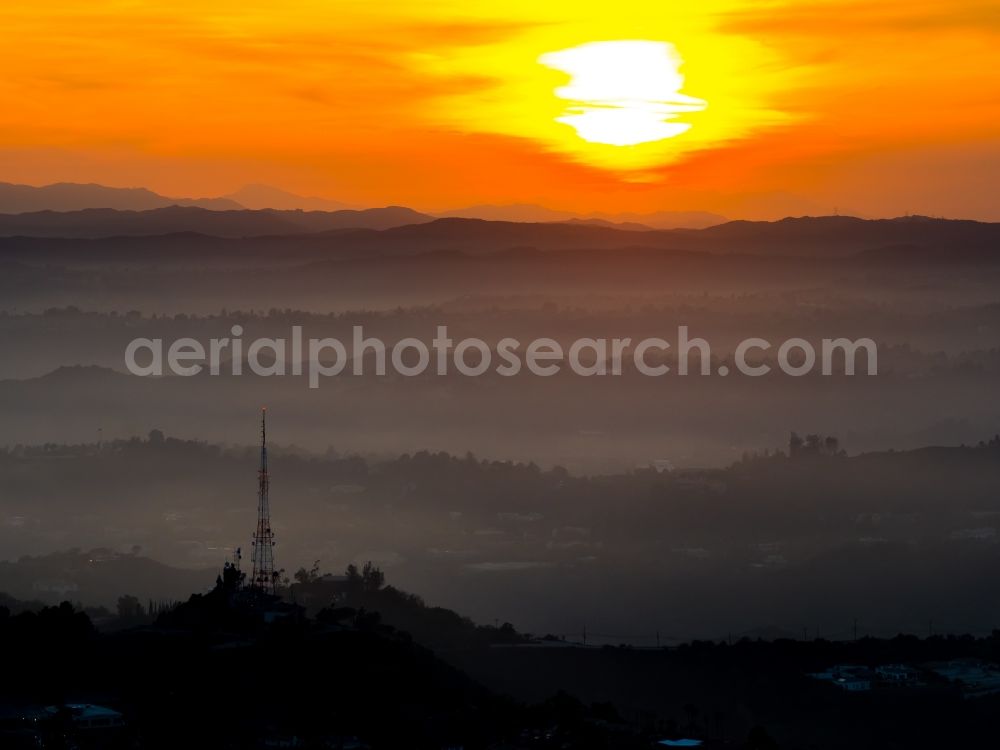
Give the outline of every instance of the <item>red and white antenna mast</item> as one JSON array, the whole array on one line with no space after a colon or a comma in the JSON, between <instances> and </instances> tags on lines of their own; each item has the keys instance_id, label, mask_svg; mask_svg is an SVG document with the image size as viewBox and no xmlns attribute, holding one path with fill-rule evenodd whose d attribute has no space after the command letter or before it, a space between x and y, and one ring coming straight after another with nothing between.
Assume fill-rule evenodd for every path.
<instances>
[{"instance_id":1,"label":"red and white antenna mast","mask_svg":"<svg viewBox=\"0 0 1000 750\"><path fill-rule=\"evenodd\" d=\"M275 594L277 575L274 566L274 537L271 527L269 504L269 477L267 463L266 434L266 407L262 410L261 431L261 450L259 478L257 525L252 544L252 572L250 584L252 588L267 594Z\"/></svg>"}]
</instances>

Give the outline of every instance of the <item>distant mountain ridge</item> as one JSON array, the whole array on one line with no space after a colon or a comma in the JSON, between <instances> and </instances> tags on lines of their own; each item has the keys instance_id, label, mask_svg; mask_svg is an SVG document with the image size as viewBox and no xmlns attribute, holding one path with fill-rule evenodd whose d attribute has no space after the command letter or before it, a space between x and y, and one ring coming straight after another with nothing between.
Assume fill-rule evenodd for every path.
<instances>
[{"instance_id":1,"label":"distant mountain ridge","mask_svg":"<svg viewBox=\"0 0 1000 750\"><path fill-rule=\"evenodd\" d=\"M920 216L899 217L891 219L865 219L849 216L787 217L777 221L734 221L697 231L699 245L704 249L724 252L727 246L738 247L740 251L753 254L800 255L804 249L816 255L835 256L849 252L878 256L888 248L910 246L932 251L923 258L958 259L977 255L995 257L1000 249L1000 224L956 219L942 219Z\"/></svg>"},{"instance_id":2,"label":"distant mountain ridge","mask_svg":"<svg viewBox=\"0 0 1000 750\"><path fill-rule=\"evenodd\" d=\"M573 224L577 224L608 227L618 229L624 231L653 231L653 227L644 224L633 222L613 222L602 219L592 218L586 219L578 218L574 218L555 223Z\"/></svg>"},{"instance_id":3,"label":"distant mountain ridge","mask_svg":"<svg viewBox=\"0 0 1000 750\"><path fill-rule=\"evenodd\" d=\"M250 184L222 197L235 202L241 207L253 210L269 209L282 210L327 211L334 211L360 208L356 206L315 196L301 196L272 186L260 184Z\"/></svg>"},{"instance_id":4,"label":"distant mountain ridge","mask_svg":"<svg viewBox=\"0 0 1000 750\"><path fill-rule=\"evenodd\" d=\"M216 197L189 198L165 196L143 187L118 188L91 183L59 183L37 186L0 182L0 214L15 214L45 211L67 212L89 209L105 209L141 211L174 206L195 207L219 211L249 209L254 210L272 209L276 210L323 211L327 212L360 208L358 206L314 196L302 196L269 185L249 184L227 195Z\"/></svg>"},{"instance_id":5,"label":"distant mountain ridge","mask_svg":"<svg viewBox=\"0 0 1000 750\"><path fill-rule=\"evenodd\" d=\"M0 236L95 238L119 236L149 236L190 232L229 238L313 233L346 229L383 229L433 221L433 217L402 207L395 206L358 210L324 211L238 210L210 210L198 207L173 205L144 211L106 209L87 209L66 212L42 211L0 216Z\"/></svg>"},{"instance_id":6,"label":"distant mountain ridge","mask_svg":"<svg viewBox=\"0 0 1000 750\"><path fill-rule=\"evenodd\" d=\"M218 197L190 198L165 196L143 187L120 188L91 183L60 183L38 186L0 182L0 214L20 214L46 211L67 212L95 209L108 209L122 211L145 211L175 206L194 207L215 211L258 210L329 212L362 209L357 206L316 196L303 196L266 184L249 184L231 193ZM647 228L651 229L702 228L723 223L728 220L722 215L700 211L659 211L648 213L575 212L556 210L534 204L513 204L509 205L480 205L432 214L438 218L474 218L494 221L531 222L580 222L619 225L629 229Z\"/></svg>"},{"instance_id":7,"label":"distant mountain ridge","mask_svg":"<svg viewBox=\"0 0 1000 750\"><path fill-rule=\"evenodd\" d=\"M129 593L158 600L178 600L193 591L203 590L210 584L214 570L210 568L186 569L172 567L137 554L98 548L87 551L73 550L0 562L0 590L19 599L37 599L52 604L65 600L85 601L89 604L113 606L120 595Z\"/></svg>"},{"instance_id":8,"label":"distant mountain ridge","mask_svg":"<svg viewBox=\"0 0 1000 750\"><path fill-rule=\"evenodd\" d=\"M499 252L603 251L632 250L829 259L862 256L875 262L911 259L926 262L995 262L1000 259L1000 223L913 217L873 220L839 216L789 218L774 222L736 221L703 229L653 230L585 222L524 223L453 218L437 219L403 207L331 212L274 211L215 211L177 206L143 212L92 210L62 213L50 212L0 216L0 259L10 262L62 258L166 261L186 256L201 258L243 257L308 257L313 259L368 258L453 253L475 256Z\"/></svg>"},{"instance_id":9,"label":"distant mountain ridge","mask_svg":"<svg viewBox=\"0 0 1000 750\"><path fill-rule=\"evenodd\" d=\"M144 188L112 188L94 184L61 183L40 187L0 183L0 248L6 261L37 259L51 253L108 253L123 258L140 249L144 255L166 259L178 251L237 254L255 250L262 258L274 250L313 257L370 257L455 252L475 255L516 250L602 250L632 248L710 253L835 258L862 254L872 262L893 262L909 259L925 262L994 260L1000 245L1000 224L913 216L890 219L865 219L848 216L801 216L772 221L728 220L714 213L681 211L576 214L531 204L483 205L432 215L401 206L362 209L328 208L346 205L322 198L301 196L266 185L248 185L226 197L194 199L165 197ZM93 241L85 247L70 247L79 240Z\"/></svg>"},{"instance_id":10,"label":"distant mountain ridge","mask_svg":"<svg viewBox=\"0 0 1000 750\"><path fill-rule=\"evenodd\" d=\"M16 214L41 211L71 211L100 208L141 211L172 206L190 206L213 210L231 210L244 208L241 204L228 198L175 198L163 196L144 188L117 188L94 184L58 183L42 186L35 186L7 183L0 183L0 214Z\"/></svg>"},{"instance_id":11,"label":"distant mountain ridge","mask_svg":"<svg viewBox=\"0 0 1000 750\"><path fill-rule=\"evenodd\" d=\"M608 225L640 225L649 229L703 228L723 223L729 220L724 216L704 211L674 211L666 210L647 213L629 212L622 213L561 211L534 204L511 204L507 205L479 205L436 213L443 218L475 218L494 221L545 223L558 222L598 222Z\"/></svg>"}]
</instances>

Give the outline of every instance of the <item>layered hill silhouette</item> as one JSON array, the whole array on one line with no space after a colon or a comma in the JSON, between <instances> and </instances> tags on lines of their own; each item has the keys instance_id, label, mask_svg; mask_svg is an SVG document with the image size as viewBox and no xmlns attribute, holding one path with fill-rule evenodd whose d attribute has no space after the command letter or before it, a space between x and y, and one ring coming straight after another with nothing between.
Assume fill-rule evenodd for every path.
<instances>
[{"instance_id":1,"label":"layered hill silhouette","mask_svg":"<svg viewBox=\"0 0 1000 750\"><path fill-rule=\"evenodd\" d=\"M319 197L298 195L272 186L261 184L251 184L243 187L238 190L223 197L232 200L241 207L254 210L265 209L317 211L333 211L358 208L348 204Z\"/></svg>"},{"instance_id":2,"label":"layered hill silhouette","mask_svg":"<svg viewBox=\"0 0 1000 750\"><path fill-rule=\"evenodd\" d=\"M213 210L265 209L319 211L332 211L358 208L348 204L314 196L302 196L269 185L249 184L229 194L218 197L189 198L169 197L141 187L119 188L89 183L58 183L42 186L36 186L0 182L0 213L14 214L41 211L73 211L91 208L107 208L121 210L146 210L171 206L193 206Z\"/></svg>"},{"instance_id":3,"label":"layered hill silhouette","mask_svg":"<svg viewBox=\"0 0 1000 750\"><path fill-rule=\"evenodd\" d=\"M598 212L580 213L556 210L533 204L510 204L506 205L478 205L441 212L439 216L446 218L477 218L496 221L531 222L561 222L574 221L597 222L609 225L633 225L633 228L662 229L687 228L702 228L726 222L726 217L713 213L701 211L675 211L665 210L648 213L629 212L621 213Z\"/></svg>"},{"instance_id":4,"label":"layered hill silhouette","mask_svg":"<svg viewBox=\"0 0 1000 750\"><path fill-rule=\"evenodd\" d=\"M75 255L116 252L116 238L142 237L144 256L161 251L170 254L198 244L199 252L245 253L250 248L216 240L254 240L254 247L267 254L276 245L287 255L370 257L448 252L476 254L515 250L600 250L630 248L730 254L834 258L858 255L872 262L991 260L1000 241L1000 224L914 216L872 220L846 216L802 216L773 221L727 221L716 213L667 210L644 214L594 212L582 215L529 204L476 206L445 212L438 217L402 206L356 209L324 198L299 196L267 185L250 185L220 198L169 198L144 188L114 188L93 184L60 183L41 187L0 183L0 253L16 258L21 251L33 258L65 252ZM6 238L87 239L101 243L40 243ZM121 252L134 252L136 243L128 241Z\"/></svg>"},{"instance_id":5,"label":"layered hill silhouette","mask_svg":"<svg viewBox=\"0 0 1000 750\"><path fill-rule=\"evenodd\" d=\"M46 555L26 556L14 561L0 561L0 590L19 599L37 599L52 605L64 600L110 605L124 592L133 591L142 592L144 596L167 600L181 599L191 592L203 590L211 579L212 569L184 569L172 567L135 553L124 553L108 549L97 548L85 551L72 550Z\"/></svg>"},{"instance_id":6,"label":"layered hill silhouette","mask_svg":"<svg viewBox=\"0 0 1000 750\"><path fill-rule=\"evenodd\" d=\"M323 211L328 212L355 209L362 207L322 197L299 195L267 184L249 184L231 193L218 197L192 198L168 197L145 188L115 188L96 184L64 183L36 186L0 182L0 214L15 214L48 211L62 212L96 208L137 211L174 206L193 206L216 211L239 210ZM584 221L635 228L701 228L726 222L726 218L717 214L700 211L658 211L650 213L618 213L596 212L582 213L556 210L532 204L513 204L509 205L480 205L434 213L439 218L477 218L496 221L543 222Z\"/></svg>"},{"instance_id":7,"label":"layered hill silhouette","mask_svg":"<svg viewBox=\"0 0 1000 750\"><path fill-rule=\"evenodd\" d=\"M389 207L360 210L320 211L246 210L210 210L198 207L173 205L140 211L93 208L66 212L42 211L0 216L0 233L10 236L70 237L96 238L116 236L159 235L183 232L192 232L222 237L240 237L301 234L351 228L383 229L432 221L432 217L403 207Z\"/></svg>"},{"instance_id":8,"label":"layered hill silhouette","mask_svg":"<svg viewBox=\"0 0 1000 750\"><path fill-rule=\"evenodd\" d=\"M861 255L870 261L912 259L926 261L992 261L1000 244L1000 224L922 217L870 220L841 216L787 218L779 221L734 221L702 229L650 230L630 225L578 222L526 223L455 218L438 219L403 207L318 212L263 210L212 211L195 207L174 206L144 211L120 211L109 209L0 215L0 254L8 260L27 258L113 256L153 257L163 252L162 261L198 245L198 253L251 255L255 249L265 255L278 248L285 258L303 255L314 258L396 256L448 252L476 255L515 250L523 252L631 249L806 258L842 258Z\"/></svg>"},{"instance_id":9,"label":"layered hill silhouette","mask_svg":"<svg viewBox=\"0 0 1000 750\"><path fill-rule=\"evenodd\" d=\"M164 196L144 188L117 188L94 184L59 183L43 186L33 186L20 184L0 183L0 213L14 214L39 211L73 211L91 208L109 208L140 211L176 205L181 206L195 206L206 209L229 210L243 208L242 204L229 198L177 198Z\"/></svg>"}]
</instances>

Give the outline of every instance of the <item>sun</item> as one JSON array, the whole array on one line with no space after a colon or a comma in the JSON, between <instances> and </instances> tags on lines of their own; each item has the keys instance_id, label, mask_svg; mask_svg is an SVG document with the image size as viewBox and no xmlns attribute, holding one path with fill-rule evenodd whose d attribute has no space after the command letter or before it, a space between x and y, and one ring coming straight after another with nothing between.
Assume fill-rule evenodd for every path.
<instances>
[{"instance_id":1,"label":"sun","mask_svg":"<svg viewBox=\"0 0 1000 750\"><path fill-rule=\"evenodd\" d=\"M569 83L556 89L555 96L570 103L556 121L574 127L579 137L588 142L616 146L632 146L672 138L691 129L691 123L682 121L683 114L705 110L708 102L680 92L685 80L679 69L684 62L672 43L644 40L618 40L593 42L541 55L538 60L543 65L567 73L571 79Z\"/></svg>"},{"instance_id":2,"label":"sun","mask_svg":"<svg viewBox=\"0 0 1000 750\"><path fill-rule=\"evenodd\" d=\"M667 169L708 150L723 148L763 131L784 126L804 116L785 105L794 102L794 89L804 72L758 40L699 24L681 13L637 30L636 24L580 23L571 29L545 24L487 44L470 45L448 55L429 55L413 60L423 73L439 82L442 93L429 98L420 108L419 118L435 127L469 133L485 133L530 142L555 158L613 174L624 183L662 182Z\"/></svg>"}]
</instances>

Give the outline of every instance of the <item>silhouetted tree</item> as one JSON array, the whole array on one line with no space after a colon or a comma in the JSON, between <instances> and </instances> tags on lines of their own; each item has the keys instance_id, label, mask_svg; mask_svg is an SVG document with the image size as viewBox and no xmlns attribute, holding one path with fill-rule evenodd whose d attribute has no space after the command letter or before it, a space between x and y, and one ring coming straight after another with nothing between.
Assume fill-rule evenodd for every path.
<instances>
[{"instance_id":1,"label":"silhouetted tree","mask_svg":"<svg viewBox=\"0 0 1000 750\"><path fill-rule=\"evenodd\" d=\"M364 566L362 572L362 577L364 590L369 591L377 591L382 588L385 582L385 574L369 560Z\"/></svg>"},{"instance_id":2,"label":"silhouetted tree","mask_svg":"<svg viewBox=\"0 0 1000 750\"><path fill-rule=\"evenodd\" d=\"M352 593L380 591L385 583L385 574L371 561L367 561L360 571L353 563L347 566L345 573L347 590Z\"/></svg>"},{"instance_id":3,"label":"silhouetted tree","mask_svg":"<svg viewBox=\"0 0 1000 750\"><path fill-rule=\"evenodd\" d=\"M307 570L303 567L301 567L294 573L293 577L296 582L303 584L308 584L316 582L320 577L320 569L319 560L315 560L311 569Z\"/></svg>"},{"instance_id":4,"label":"silhouetted tree","mask_svg":"<svg viewBox=\"0 0 1000 750\"><path fill-rule=\"evenodd\" d=\"M124 619L138 619L143 617L144 613L144 609L140 601L137 597L130 595L124 595L118 598L117 605L117 613L119 618Z\"/></svg>"},{"instance_id":5,"label":"silhouetted tree","mask_svg":"<svg viewBox=\"0 0 1000 750\"><path fill-rule=\"evenodd\" d=\"M791 432L789 440L789 456L793 458L798 456L803 446L803 441L801 437L800 438L796 432Z\"/></svg>"}]
</instances>

